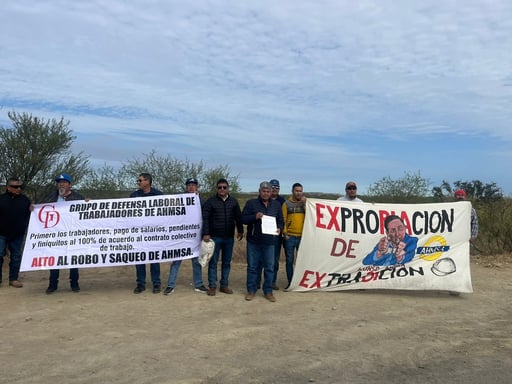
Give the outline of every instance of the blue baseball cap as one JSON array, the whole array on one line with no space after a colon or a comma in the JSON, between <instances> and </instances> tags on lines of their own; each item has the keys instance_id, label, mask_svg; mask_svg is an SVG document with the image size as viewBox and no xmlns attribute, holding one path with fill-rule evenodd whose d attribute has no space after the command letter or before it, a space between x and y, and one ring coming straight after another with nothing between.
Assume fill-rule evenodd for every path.
<instances>
[{"instance_id":1,"label":"blue baseball cap","mask_svg":"<svg viewBox=\"0 0 512 384\"><path fill-rule=\"evenodd\" d=\"M274 179L270 180L270 182L271 186L276 187L280 187L280 185L279 180L275 179Z\"/></svg>"},{"instance_id":2,"label":"blue baseball cap","mask_svg":"<svg viewBox=\"0 0 512 384\"><path fill-rule=\"evenodd\" d=\"M55 178L55 182L63 181L67 181L68 183L72 183L72 179L70 175L65 173L61 173L60 175Z\"/></svg>"}]
</instances>

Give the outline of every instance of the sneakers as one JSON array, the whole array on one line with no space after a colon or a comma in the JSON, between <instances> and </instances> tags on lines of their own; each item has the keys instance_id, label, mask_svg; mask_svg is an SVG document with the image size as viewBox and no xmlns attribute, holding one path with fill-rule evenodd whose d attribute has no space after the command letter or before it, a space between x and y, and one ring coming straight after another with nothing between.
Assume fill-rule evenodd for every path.
<instances>
[{"instance_id":1,"label":"sneakers","mask_svg":"<svg viewBox=\"0 0 512 384\"><path fill-rule=\"evenodd\" d=\"M211 286L208 290L207 295L210 296L215 296L216 294L216 289L215 287L211 288Z\"/></svg>"},{"instance_id":2,"label":"sneakers","mask_svg":"<svg viewBox=\"0 0 512 384\"><path fill-rule=\"evenodd\" d=\"M157 284L155 284L154 286L153 284L153 288L152 292L155 294L157 294L161 292L161 286Z\"/></svg>"},{"instance_id":3,"label":"sneakers","mask_svg":"<svg viewBox=\"0 0 512 384\"><path fill-rule=\"evenodd\" d=\"M220 287L220 292L227 294L233 294L233 290L231 288L227 287Z\"/></svg>"},{"instance_id":4,"label":"sneakers","mask_svg":"<svg viewBox=\"0 0 512 384\"><path fill-rule=\"evenodd\" d=\"M195 292L203 293L207 293L208 291L208 289L203 285L195 288L194 289Z\"/></svg>"},{"instance_id":5,"label":"sneakers","mask_svg":"<svg viewBox=\"0 0 512 384\"><path fill-rule=\"evenodd\" d=\"M13 280L9 282L9 285L16 288L20 288L24 286L23 285L19 280Z\"/></svg>"},{"instance_id":6,"label":"sneakers","mask_svg":"<svg viewBox=\"0 0 512 384\"><path fill-rule=\"evenodd\" d=\"M245 300L248 301L252 301L254 299L255 295L253 292L248 292L245 296Z\"/></svg>"},{"instance_id":7,"label":"sneakers","mask_svg":"<svg viewBox=\"0 0 512 384\"><path fill-rule=\"evenodd\" d=\"M51 294L57 290L57 286L54 286L50 285L46 290L46 292L45 290L46 294Z\"/></svg>"},{"instance_id":8,"label":"sneakers","mask_svg":"<svg viewBox=\"0 0 512 384\"><path fill-rule=\"evenodd\" d=\"M166 288L162 294L167 296L173 293L174 293L175 289L171 287L166 287Z\"/></svg>"},{"instance_id":9,"label":"sneakers","mask_svg":"<svg viewBox=\"0 0 512 384\"><path fill-rule=\"evenodd\" d=\"M146 289L144 285L139 285L141 284L137 285L133 292L135 294L139 294L144 291L146 290L144 289Z\"/></svg>"},{"instance_id":10,"label":"sneakers","mask_svg":"<svg viewBox=\"0 0 512 384\"><path fill-rule=\"evenodd\" d=\"M80 287L77 281L76 283L72 283L71 286L71 290L76 293L79 292L80 292Z\"/></svg>"},{"instance_id":11,"label":"sneakers","mask_svg":"<svg viewBox=\"0 0 512 384\"><path fill-rule=\"evenodd\" d=\"M269 294L264 294L265 299L266 299L271 302L276 302L276 299L272 293L267 293Z\"/></svg>"}]
</instances>

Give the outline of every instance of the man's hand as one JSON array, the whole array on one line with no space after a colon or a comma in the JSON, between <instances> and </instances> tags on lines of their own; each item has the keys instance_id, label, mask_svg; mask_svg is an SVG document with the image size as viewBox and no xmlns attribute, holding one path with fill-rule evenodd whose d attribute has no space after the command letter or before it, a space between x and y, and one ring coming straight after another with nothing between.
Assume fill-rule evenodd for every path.
<instances>
[{"instance_id":1,"label":"man's hand","mask_svg":"<svg viewBox=\"0 0 512 384\"><path fill-rule=\"evenodd\" d=\"M401 241L396 248L396 259L398 263L401 263L403 259L405 256L405 249L406 243L402 241Z\"/></svg>"},{"instance_id":2,"label":"man's hand","mask_svg":"<svg viewBox=\"0 0 512 384\"><path fill-rule=\"evenodd\" d=\"M387 237L385 236L379 240L378 247L377 257L379 258L383 255L387 253L389 245L389 241Z\"/></svg>"}]
</instances>

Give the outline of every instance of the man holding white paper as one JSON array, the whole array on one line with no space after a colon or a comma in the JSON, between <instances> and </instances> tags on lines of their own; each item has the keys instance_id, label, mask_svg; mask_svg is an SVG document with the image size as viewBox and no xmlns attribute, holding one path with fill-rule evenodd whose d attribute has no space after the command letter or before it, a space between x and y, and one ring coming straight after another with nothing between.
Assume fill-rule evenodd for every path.
<instances>
[{"instance_id":1,"label":"man holding white paper","mask_svg":"<svg viewBox=\"0 0 512 384\"><path fill-rule=\"evenodd\" d=\"M280 234L284 226L283 217L280 203L271 199L271 184L265 180L260 185L258 198L254 199L248 200L242 212L242 221L247 227L247 293L245 297L246 301L251 301L254 297L258 288L257 283L258 273L262 273L257 265L263 265L264 274L263 291L264 297L268 300L272 302L276 301L272 291L272 284L274 272L274 255L275 237Z\"/></svg>"}]
</instances>

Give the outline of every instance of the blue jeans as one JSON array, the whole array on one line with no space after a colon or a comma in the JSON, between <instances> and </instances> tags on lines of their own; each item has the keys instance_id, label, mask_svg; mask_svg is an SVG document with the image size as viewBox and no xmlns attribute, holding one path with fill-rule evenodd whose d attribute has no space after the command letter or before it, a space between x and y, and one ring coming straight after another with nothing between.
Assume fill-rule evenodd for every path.
<instances>
[{"instance_id":1,"label":"blue jeans","mask_svg":"<svg viewBox=\"0 0 512 384\"><path fill-rule=\"evenodd\" d=\"M203 286L202 273L202 268L198 261L197 257L191 259L192 262L193 278L194 287L197 288ZM170 274L169 274L167 286L172 288L176 288L176 281L181 264L183 260L176 260L171 263L170 268Z\"/></svg>"},{"instance_id":2,"label":"blue jeans","mask_svg":"<svg viewBox=\"0 0 512 384\"><path fill-rule=\"evenodd\" d=\"M277 235L275 239L274 260L274 275L272 283L276 284L279 268L279 263L280 259L281 249L283 242L283 238L280 234L278 237Z\"/></svg>"},{"instance_id":3,"label":"blue jeans","mask_svg":"<svg viewBox=\"0 0 512 384\"><path fill-rule=\"evenodd\" d=\"M23 245L24 235L22 235L9 240L4 236L0 236L0 280L2 280L2 271L3 259L6 253L6 251L8 248L10 253L9 272L9 281L18 280L19 275L19 271L21 263L22 245Z\"/></svg>"},{"instance_id":4,"label":"blue jeans","mask_svg":"<svg viewBox=\"0 0 512 384\"><path fill-rule=\"evenodd\" d=\"M275 238L274 251L274 275L273 279L272 284L275 285L277 280L279 268L279 264L281 251L281 247L283 242L283 238L280 236L276 236ZM260 273L258 274L257 283L257 287L261 287L261 273L263 272L264 268L262 262L260 262L259 267L258 266Z\"/></svg>"},{"instance_id":5,"label":"blue jeans","mask_svg":"<svg viewBox=\"0 0 512 384\"><path fill-rule=\"evenodd\" d=\"M247 292L254 293L258 290L258 278L261 277L261 264L263 267L263 272L264 276L263 285L263 293L265 294L272 293L272 283L274 275L274 245L258 244L247 242Z\"/></svg>"},{"instance_id":6,"label":"blue jeans","mask_svg":"<svg viewBox=\"0 0 512 384\"><path fill-rule=\"evenodd\" d=\"M141 285L146 286L146 264L138 264L134 267L136 267L136 279L137 285ZM151 278L153 285L161 285L160 272L160 263L151 263L150 268Z\"/></svg>"},{"instance_id":7,"label":"blue jeans","mask_svg":"<svg viewBox=\"0 0 512 384\"><path fill-rule=\"evenodd\" d=\"M229 283L229 277L231 266L232 255L234 243L234 237L229 237L225 238L219 237L211 237L215 244L214 252L208 266L208 280L209 288L216 288L217 284L217 267L219 259L219 255L222 250L221 261L221 273L220 286L221 288L228 287Z\"/></svg>"},{"instance_id":8,"label":"blue jeans","mask_svg":"<svg viewBox=\"0 0 512 384\"><path fill-rule=\"evenodd\" d=\"M284 238L284 246L286 262L286 273L288 282L288 286L291 283L293 275L294 265L295 250L299 251L298 250L300 244L301 238L300 236L289 236L288 239Z\"/></svg>"}]
</instances>

